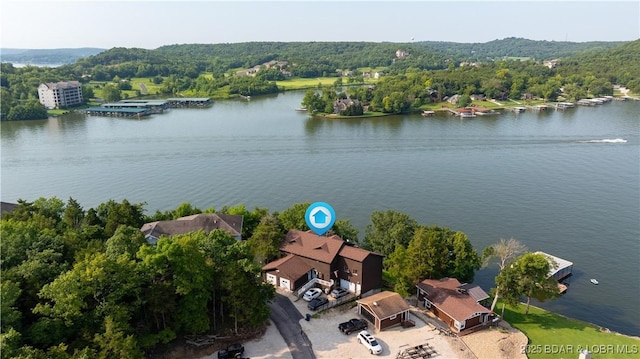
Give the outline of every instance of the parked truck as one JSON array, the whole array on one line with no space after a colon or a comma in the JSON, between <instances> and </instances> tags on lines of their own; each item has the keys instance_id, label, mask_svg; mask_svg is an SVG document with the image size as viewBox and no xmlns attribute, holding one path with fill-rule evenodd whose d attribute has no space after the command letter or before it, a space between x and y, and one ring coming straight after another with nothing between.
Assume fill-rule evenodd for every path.
<instances>
[{"instance_id":1,"label":"parked truck","mask_svg":"<svg viewBox=\"0 0 640 359\"><path fill-rule=\"evenodd\" d=\"M368 325L366 321L359 319L353 318L346 322L340 323L338 327L339 330L344 334L348 334L362 330L368 329Z\"/></svg>"}]
</instances>

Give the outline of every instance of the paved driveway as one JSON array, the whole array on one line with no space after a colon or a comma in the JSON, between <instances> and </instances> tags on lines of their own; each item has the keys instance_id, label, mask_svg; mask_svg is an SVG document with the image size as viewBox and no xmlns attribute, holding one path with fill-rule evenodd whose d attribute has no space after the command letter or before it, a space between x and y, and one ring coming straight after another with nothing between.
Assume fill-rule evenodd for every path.
<instances>
[{"instance_id":1,"label":"paved driveway","mask_svg":"<svg viewBox=\"0 0 640 359\"><path fill-rule=\"evenodd\" d=\"M270 318L273 322L282 336L289 349L293 359L315 359L314 353L311 347L311 343L305 332L301 329L300 322L303 317L298 309L292 303L290 299L281 294L277 293L274 301L270 304L271 308Z\"/></svg>"}]
</instances>

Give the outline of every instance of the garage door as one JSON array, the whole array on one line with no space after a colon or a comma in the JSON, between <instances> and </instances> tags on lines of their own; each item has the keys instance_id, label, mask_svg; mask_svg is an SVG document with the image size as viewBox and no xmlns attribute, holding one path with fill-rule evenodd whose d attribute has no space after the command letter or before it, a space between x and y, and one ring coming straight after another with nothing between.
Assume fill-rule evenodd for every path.
<instances>
[{"instance_id":1,"label":"garage door","mask_svg":"<svg viewBox=\"0 0 640 359\"><path fill-rule=\"evenodd\" d=\"M350 282L349 283L349 290L357 295L359 295L361 290L361 285L356 283Z\"/></svg>"},{"instance_id":2,"label":"garage door","mask_svg":"<svg viewBox=\"0 0 640 359\"><path fill-rule=\"evenodd\" d=\"M273 274L267 273L266 276L266 281L271 284L273 285L277 285L277 277Z\"/></svg>"},{"instance_id":3,"label":"garage door","mask_svg":"<svg viewBox=\"0 0 640 359\"><path fill-rule=\"evenodd\" d=\"M290 279L280 278L280 287L287 289L290 289Z\"/></svg>"}]
</instances>

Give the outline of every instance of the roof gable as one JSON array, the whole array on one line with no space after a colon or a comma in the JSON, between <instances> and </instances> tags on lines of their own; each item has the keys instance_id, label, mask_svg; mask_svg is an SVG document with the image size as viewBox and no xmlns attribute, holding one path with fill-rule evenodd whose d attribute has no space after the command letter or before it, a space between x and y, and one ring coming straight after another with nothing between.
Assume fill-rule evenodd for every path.
<instances>
[{"instance_id":1,"label":"roof gable","mask_svg":"<svg viewBox=\"0 0 640 359\"><path fill-rule=\"evenodd\" d=\"M339 253L340 256L346 258L351 259L358 262L363 262L370 255L374 255L381 256L383 255L360 248L346 245L342 247Z\"/></svg>"},{"instance_id":2,"label":"roof gable","mask_svg":"<svg viewBox=\"0 0 640 359\"><path fill-rule=\"evenodd\" d=\"M361 305L366 306L375 316L382 320L410 309L409 305L406 302L398 293L388 291L384 291L356 301Z\"/></svg>"},{"instance_id":3,"label":"roof gable","mask_svg":"<svg viewBox=\"0 0 640 359\"><path fill-rule=\"evenodd\" d=\"M440 310L444 312L455 320L462 322L474 315L476 313L489 313L490 310L479 304L477 298L487 297L479 300L488 299L488 295L477 285L461 285L457 279L453 278L445 278L438 280L426 279L416 285L418 288L426 292L427 299Z\"/></svg>"},{"instance_id":4,"label":"roof gable","mask_svg":"<svg viewBox=\"0 0 640 359\"><path fill-rule=\"evenodd\" d=\"M331 264L341 249L344 245L344 241L337 236L327 237L317 235L310 232L305 232L297 230L290 230L287 234L280 249L284 252L316 260L325 263Z\"/></svg>"},{"instance_id":5,"label":"roof gable","mask_svg":"<svg viewBox=\"0 0 640 359\"><path fill-rule=\"evenodd\" d=\"M279 271L281 277L282 276L287 277L293 280L297 280L313 269L313 268L300 258L294 255L289 254L289 255L275 261L269 263L262 267L262 271L270 271L275 270Z\"/></svg>"},{"instance_id":6,"label":"roof gable","mask_svg":"<svg viewBox=\"0 0 640 359\"><path fill-rule=\"evenodd\" d=\"M176 220L160 221L147 223L142 226L141 231L147 236L158 238L163 235L167 236L172 235L185 234L190 232L194 232L202 230L208 233L216 229L221 229L225 230L238 239L242 234L243 216L209 213L205 214L199 214L183 217Z\"/></svg>"}]
</instances>

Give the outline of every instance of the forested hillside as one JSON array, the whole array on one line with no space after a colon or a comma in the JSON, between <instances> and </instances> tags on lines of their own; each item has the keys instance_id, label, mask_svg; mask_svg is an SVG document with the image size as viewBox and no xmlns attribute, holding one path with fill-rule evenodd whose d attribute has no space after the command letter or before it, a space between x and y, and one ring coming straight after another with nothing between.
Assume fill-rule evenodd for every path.
<instances>
[{"instance_id":1,"label":"forested hillside","mask_svg":"<svg viewBox=\"0 0 640 359\"><path fill-rule=\"evenodd\" d=\"M584 42L580 43L576 42L557 41L538 41L512 37L483 43L470 43L436 42L428 41L415 43L418 45L447 56L452 56L459 59L466 59L466 61L482 61L500 59L506 57L513 57L530 58L539 61L570 57L584 53L592 53L613 48L624 44L624 42Z\"/></svg>"},{"instance_id":2,"label":"forested hillside","mask_svg":"<svg viewBox=\"0 0 640 359\"><path fill-rule=\"evenodd\" d=\"M605 51L584 53L571 58L565 59L560 62L557 71L565 77L586 73L595 78L605 79L609 82L624 85L636 93L640 93L640 39Z\"/></svg>"}]
</instances>

